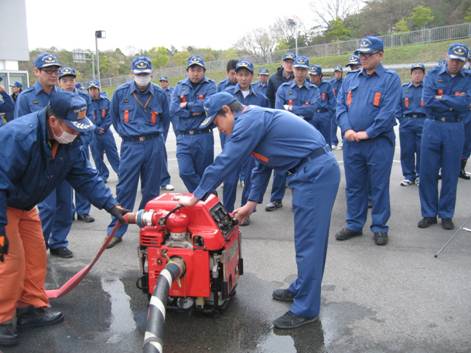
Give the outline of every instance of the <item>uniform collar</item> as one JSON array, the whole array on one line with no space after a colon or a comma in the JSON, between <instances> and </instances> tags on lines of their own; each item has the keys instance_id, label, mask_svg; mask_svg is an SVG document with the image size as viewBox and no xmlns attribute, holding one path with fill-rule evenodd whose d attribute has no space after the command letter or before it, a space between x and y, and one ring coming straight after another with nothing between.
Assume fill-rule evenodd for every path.
<instances>
[{"instance_id":1,"label":"uniform collar","mask_svg":"<svg viewBox=\"0 0 471 353\"><path fill-rule=\"evenodd\" d=\"M293 88L298 86L295 80L293 79L294 80L290 81L290 87ZM305 87L306 89L309 88L309 83L307 79L304 82L303 86L300 87Z\"/></svg>"},{"instance_id":2,"label":"uniform collar","mask_svg":"<svg viewBox=\"0 0 471 353\"><path fill-rule=\"evenodd\" d=\"M416 86L411 82L408 83L406 87L411 88L411 87L414 88L422 87L423 85L423 81L417 86Z\"/></svg>"},{"instance_id":3,"label":"uniform collar","mask_svg":"<svg viewBox=\"0 0 471 353\"><path fill-rule=\"evenodd\" d=\"M35 94L39 94L41 91L45 93L46 93L43 88L41 84L40 85L39 81L36 81L34 85L33 86L33 87ZM55 91L56 87L53 87L53 91L52 89L51 93Z\"/></svg>"},{"instance_id":4,"label":"uniform collar","mask_svg":"<svg viewBox=\"0 0 471 353\"><path fill-rule=\"evenodd\" d=\"M377 65L375 69L375 73L374 74L381 77L385 72L386 71L383 65L381 63ZM365 76L369 76L364 68L363 67L360 71L360 74Z\"/></svg>"},{"instance_id":5,"label":"uniform collar","mask_svg":"<svg viewBox=\"0 0 471 353\"><path fill-rule=\"evenodd\" d=\"M237 83L235 86L234 93L236 93L240 91L240 92L242 91L239 84ZM248 94L252 94L256 96L256 94L252 87L252 85L251 83L249 87L249 91L250 93Z\"/></svg>"},{"instance_id":6,"label":"uniform collar","mask_svg":"<svg viewBox=\"0 0 471 353\"><path fill-rule=\"evenodd\" d=\"M440 66L439 75L444 75L442 74L447 73L451 78L451 76L448 72L447 68L447 64L445 64ZM463 77L465 76L464 70L463 69L456 75L459 75Z\"/></svg>"},{"instance_id":7,"label":"uniform collar","mask_svg":"<svg viewBox=\"0 0 471 353\"><path fill-rule=\"evenodd\" d=\"M133 93L136 92L141 94L145 94L149 93L152 95L154 95L155 91L154 92L154 87L152 83L150 83L148 88L144 91L139 90L139 89L134 81L132 81L131 87L131 91L129 92Z\"/></svg>"},{"instance_id":8,"label":"uniform collar","mask_svg":"<svg viewBox=\"0 0 471 353\"><path fill-rule=\"evenodd\" d=\"M190 82L189 78L185 78L185 79L182 83L191 87L193 85L191 81ZM207 77L204 77L202 81L201 81L196 85L201 85L203 83L208 82L208 81Z\"/></svg>"}]
</instances>

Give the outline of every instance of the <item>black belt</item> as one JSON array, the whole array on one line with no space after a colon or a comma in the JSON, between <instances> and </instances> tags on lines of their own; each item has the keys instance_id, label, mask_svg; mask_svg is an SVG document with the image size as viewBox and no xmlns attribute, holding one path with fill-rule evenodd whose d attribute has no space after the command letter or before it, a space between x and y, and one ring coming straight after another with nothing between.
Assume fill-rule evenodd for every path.
<instances>
[{"instance_id":1,"label":"black belt","mask_svg":"<svg viewBox=\"0 0 471 353\"><path fill-rule=\"evenodd\" d=\"M461 122L462 120L462 118L460 117L448 117L442 116L444 117L434 117L430 118L436 121L445 122Z\"/></svg>"},{"instance_id":2,"label":"black belt","mask_svg":"<svg viewBox=\"0 0 471 353\"><path fill-rule=\"evenodd\" d=\"M208 128L206 129L193 129L182 131L178 131L178 134L187 135L194 135L210 133L212 132L212 129Z\"/></svg>"},{"instance_id":3,"label":"black belt","mask_svg":"<svg viewBox=\"0 0 471 353\"><path fill-rule=\"evenodd\" d=\"M122 137L122 140L126 142L142 142L156 138L160 136L160 133L155 133L153 134L146 135L140 136L134 136Z\"/></svg>"},{"instance_id":4,"label":"black belt","mask_svg":"<svg viewBox=\"0 0 471 353\"><path fill-rule=\"evenodd\" d=\"M312 151L309 155L302 159L301 160L297 165L287 171L288 176L295 174L299 168L300 167L305 163L327 153L326 148L322 147L321 147Z\"/></svg>"},{"instance_id":5,"label":"black belt","mask_svg":"<svg viewBox=\"0 0 471 353\"><path fill-rule=\"evenodd\" d=\"M405 115L406 118L425 118L425 114L417 113L410 113Z\"/></svg>"},{"instance_id":6,"label":"black belt","mask_svg":"<svg viewBox=\"0 0 471 353\"><path fill-rule=\"evenodd\" d=\"M328 109L323 108L321 109L316 109L316 112L319 113L324 112L328 112Z\"/></svg>"}]
</instances>

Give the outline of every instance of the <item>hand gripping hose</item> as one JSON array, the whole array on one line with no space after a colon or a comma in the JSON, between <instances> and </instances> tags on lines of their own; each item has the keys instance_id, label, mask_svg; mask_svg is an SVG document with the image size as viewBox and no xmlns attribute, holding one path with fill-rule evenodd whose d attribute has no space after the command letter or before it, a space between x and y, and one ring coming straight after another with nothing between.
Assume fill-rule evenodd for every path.
<instances>
[{"instance_id":1,"label":"hand gripping hose","mask_svg":"<svg viewBox=\"0 0 471 353\"><path fill-rule=\"evenodd\" d=\"M185 271L185 263L181 258L177 257L170 259L164 270L160 272L155 289L150 301L148 311L146 332L144 337L143 352L146 353L163 353L163 341L167 299L173 281L181 277Z\"/></svg>"}]
</instances>

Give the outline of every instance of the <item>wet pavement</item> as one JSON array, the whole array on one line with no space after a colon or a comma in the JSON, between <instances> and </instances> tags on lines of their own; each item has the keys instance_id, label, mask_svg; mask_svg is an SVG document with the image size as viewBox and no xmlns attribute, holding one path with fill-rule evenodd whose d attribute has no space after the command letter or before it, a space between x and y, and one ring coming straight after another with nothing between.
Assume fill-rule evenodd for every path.
<instances>
[{"instance_id":1,"label":"wet pavement","mask_svg":"<svg viewBox=\"0 0 471 353\"><path fill-rule=\"evenodd\" d=\"M439 225L423 231L415 227L420 215L417 186L400 187L400 165L395 161L391 181L392 216L390 223L390 243L385 247L374 246L371 232L365 227L363 236L346 242L336 242L333 235L343 225L345 209L344 179L334 209L323 288L320 321L296 330L284 331L273 330L271 321L289 309L289 305L271 300L271 290L288 285L295 277L294 246L292 232L291 195L288 190L282 209L268 214L261 206L253 217L251 226L242 228L243 238L242 251L246 270L239 282L236 295L225 313L206 315L189 312L168 311L164 344L165 353L323 353L377 353L467 353L471 351L471 233L461 233L437 260L432 256L453 232L443 231ZM123 243L105 253L96 266L76 289L62 298L52 301L53 308L64 312L65 322L60 325L21 332L21 343L17 347L1 349L5 353L122 353L141 352L147 312L147 296L135 287L136 280L140 276L136 253L138 229L130 228ZM98 219L93 224L75 223L69 238L75 257L69 260L50 258L47 288L57 288L90 260L101 243L109 217L106 213L93 208L92 215ZM458 226L471 216L471 181L460 181L455 221ZM185 190L177 174L174 141L168 141L170 169L177 191ZM115 176L109 183L113 190L116 185ZM341 162L341 152L335 152Z\"/></svg>"}]
</instances>

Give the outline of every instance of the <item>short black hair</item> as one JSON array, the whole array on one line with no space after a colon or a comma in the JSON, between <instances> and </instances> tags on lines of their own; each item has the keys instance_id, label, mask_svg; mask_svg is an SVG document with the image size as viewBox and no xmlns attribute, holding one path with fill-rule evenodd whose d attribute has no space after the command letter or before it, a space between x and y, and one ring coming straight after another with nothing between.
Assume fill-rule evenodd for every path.
<instances>
[{"instance_id":1,"label":"short black hair","mask_svg":"<svg viewBox=\"0 0 471 353\"><path fill-rule=\"evenodd\" d=\"M234 59L232 59L228 61L226 67L226 72L228 72L232 70L235 70L236 68L236 66L238 62L238 60Z\"/></svg>"},{"instance_id":2,"label":"short black hair","mask_svg":"<svg viewBox=\"0 0 471 353\"><path fill-rule=\"evenodd\" d=\"M235 100L235 101L229 104L228 105L232 112L233 113L241 112L243 109L243 105L237 100ZM222 109L216 114L218 115L222 113Z\"/></svg>"}]
</instances>

